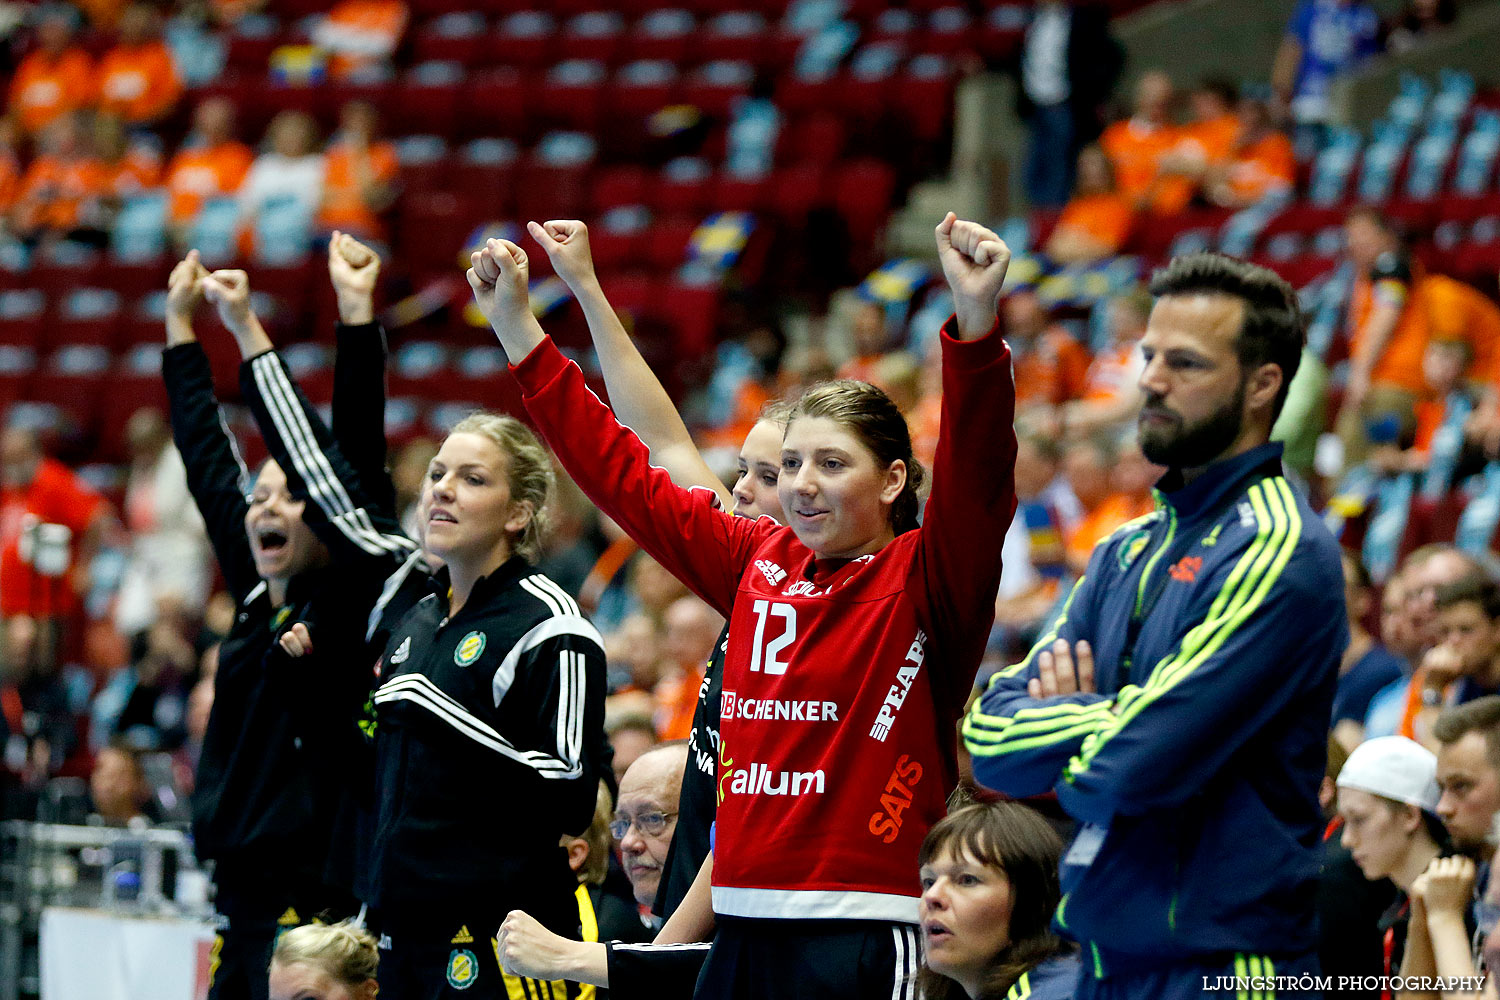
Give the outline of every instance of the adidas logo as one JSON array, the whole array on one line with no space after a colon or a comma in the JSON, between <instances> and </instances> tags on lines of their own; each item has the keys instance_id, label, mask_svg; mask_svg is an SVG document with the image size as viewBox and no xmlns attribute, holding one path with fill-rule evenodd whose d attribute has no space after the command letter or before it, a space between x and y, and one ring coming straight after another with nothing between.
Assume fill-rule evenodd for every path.
<instances>
[{"instance_id":1,"label":"adidas logo","mask_svg":"<svg viewBox=\"0 0 1500 1000\"><path fill-rule=\"evenodd\" d=\"M393 666L402 664L409 658L411 641L410 637L407 636L392 655L389 662Z\"/></svg>"},{"instance_id":2,"label":"adidas logo","mask_svg":"<svg viewBox=\"0 0 1500 1000\"><path fill-rule=\"evenodd\" d=\"M473 938L465 924L459 930L456 935L452 938L450 943L455 944L466 944L473 943Z\"/></svg>"},{"instance_id":3,"label":"adidas logo","mask_svg":"<svg viewBox=\"0 0 1500 1000\"><path fill-rule=\"evenodd\" d=\"M787 577L787 573L778 565L771 561L762 559L756 561L755 565L763 574L771 586L776 586Z\"/></svg>"}]
</instances>

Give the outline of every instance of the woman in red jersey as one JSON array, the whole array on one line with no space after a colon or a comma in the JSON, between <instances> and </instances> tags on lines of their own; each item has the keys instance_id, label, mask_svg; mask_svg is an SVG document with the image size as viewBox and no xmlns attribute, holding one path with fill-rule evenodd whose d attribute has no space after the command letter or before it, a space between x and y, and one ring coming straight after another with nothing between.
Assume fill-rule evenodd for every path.
<instances>
[{"instance_id":1,"label":"woman in red jersey","mask_svg":"<svg viewBox=\"0 0 1500 1000\"><path fill-rule=\"evenodd\" d=\"M920 467L913 458L906 424L890 398L865 383L837 382L814 387L795 405L783 441L778 491L789 525L735 518L698 500L651 466L646 447L587 390L580 370L561 356L529 311L526 253L513 243L492 240L475 256L467 279L513 364L532 418L582 489L648 552L730 620L722 710L712 902L719 930L696 995L716 998L909 997L917 963L917 850L957 781L954 729L986 642L1000 570L1000 548L1013 510L1014 410L1009 350L997 332L996 303L1010 254L994 233L949 214L937 229L938 251L956 303L943 335L943 428L925 523L918 526Z\"/></svg>"}]
</instances>

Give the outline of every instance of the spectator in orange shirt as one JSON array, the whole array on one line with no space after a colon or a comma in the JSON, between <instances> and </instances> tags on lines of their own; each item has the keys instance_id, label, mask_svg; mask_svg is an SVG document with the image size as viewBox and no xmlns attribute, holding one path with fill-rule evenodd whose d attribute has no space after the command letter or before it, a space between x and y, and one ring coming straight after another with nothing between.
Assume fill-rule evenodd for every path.
<instances>
[{"instance_id":1,"label":"spectator in orange shirt","mask_svg":"<svg viewBox=\"0 0 1500 1000\"><path fill-rule=\"evenodd\" d=\"M1069 482L1074 483L1074 468L1078 468L1081 482L1084 476L1096 477L1101 470L1108 485L1108 493L1089 507L1083 519L1066 535L1065 544L1069 571L1079 576L1084 573L1094 547L1112 532L1127 522L1150 513L1156 507L1151 489L1164 470L1148 461L1134 440L1117 449L1105 439L1095 438L1089 443L1076 446L1068 452ZM1092 450L1094 461L1111 461L1109 465L1083 472L1083 456Z\"/></svg>"},{"instance_id":2,"label":"spectator in orange shirt","mask_svg":"<svg viewBox=\"0 0 1500 1000\"><path fill-rule=\"evenodd\" d=\"M119 116L130 126L144 126L156 122L171 112L181 94L182 89L169 50L162 40L160 19L155 9L147 4L133 4L120 16L119 41L101 60L98 77L101 109Z\"/></svg>"},{"instance_id":3,"label":"spectator in orange shirt","mask_svg":"<svg viewBox=\"0 0 1500 1000\"><path fill-rule=\"evenodd\" d=\"M1450 408L1459 397L1469 395L1464 377L1471 367L1473 352L1468 342L1461 339L1440 339L1435 337L1427 343L1423 364L1427 390L1417 401L1414 408L1415 423L1411 437L1396 443L1376 445L1371 454L1371 463L1388 473L1423 471L1428 467L1435 433L1447 422ZM1459 481L1469 472L1478 471L1478 463L1460 460L1453 481Z\"/></svg>"},{"instance_id":4,"label":"spectator in orange shirt","mask_svg":"<svg viewBox=\"0 0 1500 1000\"><path fill-rule=\"evenodd\" d=\"M73 27L72 14L68 7L47 8L37 28L37 48L22 60L12 81L9 96L9 113L16 115L25 131L35 136L64 114L90 106L96 95L94 62L82 48L71 44Z\"/></svg>"},{"instance_id":5,"label":"spectator in orange shirt","mask_svg":"<svg viewBox=\"0 0 1500 1000\"><path fill-rule=\"evenodd\" d=\"M41 151L23 176L15 214L16 233L29 244L52 238L63 238L103 246L108 220L102 201L105 191L105 170L95 157L81 114L74 113L55 121L42 136Z\"/></svg>"},{"instance_id":6,"label":"spectator in orange shirt","mask_svg":"<svg viewBox=\"0 0 1500 1000\"><path fill-rule=\"evenodd\" d=\"M852 310L850 332L854 348L854 355L838 369L837 378L872 382L881 357L892 348L892 338L888 329L884 308L876 302L860 297Z\"/></svg>"},{"instance_id":7,"label":"spectator in orange shirt","mask_svg":"<svg viewBox=\"0 0 1500 1000\"><path fill-rule=\"evenodd\" d=\"M57 666L60 644L82 629L63 629L81 615L86 571L108 525L108 505L61 462L45 457L35 431L13 426L0 433L0 615L4 621L9 666L16 679L49 675Z\"/></svg>"},{"instance_id":8,"label":"spectator in orange shirt","mask_svg":"<svg viewBox=\"0 0 1500 1000\"><path fill-rule=\"evenodd\" d=\"M335 79L346 79L355 72L389 67L392 56L400 43L409 19L409 8L400 0L340 0L315 28L312 34L315 43L331 52L330 73Z\"/></svg>"},{"instance_id":9,"label":"spectator in orange shirt","mask_svg":"<svg viewBox=\"0 0 1500 1000\"><path fill-rule=\"evenodd\" d=\"M1067 405L1064 418L1067 435L1074 437L1121 429L1133 424L1141 404L1141 395L1138 384L1144 365L1139 345L1144 334L1152 303L1149 296L1138 291L1114 297L1107 304L1111 342L1093 358L1086 376L1083 399Z\"/></svg>"},{"instance_id":10,"label":"spectator in orange shirt","mask_svg":"<svg viewBox=\"0 0 1500 1000\"><path fill-rule=\"evenodd\" d=\"M664 617L664 648L670 671L655 686L657 732L662 740L686 739L692 729L692 718L709 659L724 624L724 619L696 596L678 598L669 606Z\"/></svg>"},{"instance_id":11,"label":"spectator in orange shirt","mask_svg":"<svg viewBox=\"0 0 1500 1000\"><path fill-rule=\"evenodd\" d=\"M1289 192L1294 184L1296 167L1294 148L1289 138L1274 127L1268 105L1257 97L1247 96L1240 100L1238 110L1239 130L1228 161L1210 170L1205 187L1208 199L1215 204L1236 209L1248 207L1272 195Z\"/></svg>"},{"instance_id":12,"label":"spectator in orange shirt","mask_svg":"<svg viewBox=\"0 0 1500 1000\"><path fill-rule=\"evenodd\" d=\"M1007 296L1004 306L1006 336L1012 351L1018 410L1037 405L1059 406L1082 397L1090 358L1087 350L1069 333L1056 323L1034 289L1022 286Z\"/></svg>"},{"instance_id":13,"label":"spectator in orange shirt","mask_svg":"<svg viewBox=\"0 0 1500 1000\"><path fill-rule=\"evenodd\" d=\"M395 148L391 143L377 140L378 113L372 104L355 100L342 106L338 131L327 149L323 196L318 216L319 230L347 232L364 242L384 241L385 233L379 217L395 200L398 170Z\"/></svg>"},{"instance_id":14,"label":"spectator in orange shirt","mask_svg":"<svg viewBox=\"0 0 1500 1000\"><path fill-rule=\"evenodd\" d=\"M1159 214L1174 214L1188 207L1200 190L1211 170L1222 167L1230 160L1239 131L1239 121L1235 111L1237 92L1232 83L1213 79L1202 82L1192 93L1190 99L1192 122L1178 129L1178 140L1170 151L1162 158L1159 177L1152 196L1151 210Z\"/></svg>"},{"instance_id":15,"label":"spectator in orange shirt","mask_svg":"<svg viewBox=\"0 0 1500 1000\"><path fill-rule=\"evenodd\" d=\"M105 187L109 195L117 200L162 186L163 174L162 157L154 145L144 141L133 141L120 118L110 115L97 115L94 122L93 137L94 152L105 172Z\"/></svg>"},{"instance_id":16,"label":"spectator in orange shirt","mask_svg":"<svg viewBox=\"0 0 1500 1000\"><path fill-rule=\"evenodd\" d=\"M1350 370L1335 428L1344 445L1346 466L1361 462L1369 451L1368 427L1372 422L1394 418L1402 429L1414 426L1414 405L1426 388L1422 367L1430 326L1417 298L1425 274L1378 212L1370 208L1358 208L1349 214L1345 226L1347 251L1356 272L1347 310Z\"/></svg>"},{"instance_id":17,"label":"spectator in orange shirt","mask_svg":"<svg viewBox=\"0 0 1500 1000\"><path fill-rule=\"evenodd\" d=\"M1045 254L1061 265L1089 264L1115 255L1120 251L1130 233L1134 217L1134 209L1130 199L1117 190L1110 161L1098 145L1090 145L1081 150L1077 159L1077 182L1073 196L1065 206L1046 244Z\"/></svg>"},{"instance_id":18,"label":"spectator in orange shirt","mask_svg":"<svg viewBox=\"0 0 1500 1000\"><path fill-rule=\"evenodd\" d=\"M1142 76L1136 86L1134 114L1129 118L1110 125L1099 140L1114 169L1117 190L1129 199L1137 209L1150 208L1154 197L1154 189L1163 159L1177 144L1179 133L1172 120L1174 89L1169 77L1162 71L1151 71Z\"/></svg>"},{"instance_id":19,"label":"spectator in orange shirt","mask_svg":"<svg viewBox=\"0 0 1500 1000\"><path fill-rule=\"evenodd\" d=\"M170 219L179 243L185 242L186 232L206 199L236 195L254 158L250 148L234 138L234 107L226 98L214 97L202 101L195 110L192 131L182 149L172 158L167 175L167 185L170 195Z\"/></svg>"}]
</instances>

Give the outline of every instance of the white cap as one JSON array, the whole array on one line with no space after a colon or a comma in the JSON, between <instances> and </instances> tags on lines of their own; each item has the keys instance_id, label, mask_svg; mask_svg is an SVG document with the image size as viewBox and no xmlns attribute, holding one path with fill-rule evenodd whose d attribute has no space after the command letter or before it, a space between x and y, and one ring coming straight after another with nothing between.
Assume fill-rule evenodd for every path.
<instances>
[{"instance_id":1,"label":"white cap","mask_svg":"<svg viewBox=\"0 0 1500 1000\"><path fill-rule=\"evenodd\" d=\"M1361 743L1349 756L1337 778L1337 787L1364 791L1374 795L1417 806L1423 810L1435 814L1440 795L1436 779L1436 758L1433 753L1411 739L1395 735L1374 738Z\"/></svg>"}]
</instances>

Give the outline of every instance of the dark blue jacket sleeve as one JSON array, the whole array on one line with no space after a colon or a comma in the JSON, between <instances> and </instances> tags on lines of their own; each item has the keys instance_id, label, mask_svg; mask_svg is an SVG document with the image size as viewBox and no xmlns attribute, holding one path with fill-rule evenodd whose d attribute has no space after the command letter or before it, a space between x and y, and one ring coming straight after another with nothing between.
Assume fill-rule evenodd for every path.
<instances>
[{"instance_id":1,"label":"dark blue jacket sleeve","mask_svg":"<svg viewBox=\"0 0 1500 1000\"><path fill-rule=\"evenodd\" d=\"M303 520L331 549L335 561L348 565L367 565L384 576L396 569L417 546L402 533L392 511L379 509L362 488L361 482L333 440L332 434L296 387L281 358L272 350L247 361L241 368L241 386L270 451L286 475L291 494L307 500Z\"/></svg>"},{"instance_id":2,"label":"dark blue jacket sleeve","mask_svg":"<svg viewBox=\"0 0 1500 1000\"><path fill-rule=\"evenodd\" d=\"M255 568L244 526L248 473L235 451L215 397L210 364L200 345L195 342L166 348L163 355L163 377L166 386L175 445L183 457L189 487L200 512L230 594L239 605L261 581Z\"/></svg>"},{"instance_id":3,"label":"dark blue jacket sleeve","mask_svg":"<svg viewBox=\"0 0 1500 1000\"><path fill-rule=\"evenodd\" d=\"M1226 553L1181 624L1181 636L1173 649L1156 664L1143 685L1123 688L1107 723L1086 738L1056 787L1060 804L1079 821L1107 825L1119 814L1136 815L1179 804L1198 793L1248 741L1281 714L1311 702L1308 695L1331 677L1348 636L1339 563L1331 538L1325 547L1304 537L1303 515L1284 479L1269 479L1249 491L1258 527L1245 546Z\"/></svg>"},{"instance_id":4,"label":"dark blue jacket sleeve","mask_svg":"<svg viewBox=\"0 0 1500 1000\"><path fill-rule=\"evenodd\" d=\"M387 466L387 444L384 431L386 340L385 333L378 323L347 325L340 323L336 328L337 349L334 372L331 426L334 440L368 494L372 507L397 517L395 491Z\"/></svg>"},{"instance_id":5,"label":"dark blue jacket sleeve","mask_svg":"<svg viewBox=\"0 0 1500 1000\"><path fill-rule=\"evenodd\" d=\"M963 721L962 735L971 757L974 777L982 785L1014 797L1028 797L1048 791L1056 783L1069 759L1079 751L1085 738L1099 730L1111 716L1111 700L1097 694L1080 694L1034 699L1027 692L1027 682L1038 676L1036 657L1061 637L1071 644L1094 635L1094 593L1098 577L1100 545L1087 574L1075 585L1056 619L1022 661L997 672Z\"/></svg>"}]
</instances>

